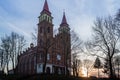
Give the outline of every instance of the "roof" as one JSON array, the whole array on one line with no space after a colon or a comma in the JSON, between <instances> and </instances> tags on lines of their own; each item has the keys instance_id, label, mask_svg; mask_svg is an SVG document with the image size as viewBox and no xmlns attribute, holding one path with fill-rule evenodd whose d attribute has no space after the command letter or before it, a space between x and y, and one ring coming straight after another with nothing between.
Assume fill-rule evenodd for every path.
<instances>
[{"instance_id":1,"label":"roof","mask_svg":"<svg viewBox=\"0 0 120 80\"><path fill-rule=\"evenodd\" d=\"M47 13L45 14L51 15L51 11L50 13L48 5L47 0L45 0L42 12L40 13Z\"/></svg>"},{"instance_id":2,"label":"roof","mask_svg":"<svg viewBox=\"0 0 120 80\"><path fill-rule=\"evenodd\" d=\"M65 12L63 12L63 16L62 21L60 25L60 26L64 25L68 25L66 18Z\"/></svg>"},{"instance_id":3,"label":"roof","mask_svg":"<svg viewBox=\"0 0 120 80\"><path fill-rule=\"evenodd\" d=\"M44 5L43 10L49 11L49 9L48 5L47 0L45 0L45 1Z\"/></svg>"}]
</instances>

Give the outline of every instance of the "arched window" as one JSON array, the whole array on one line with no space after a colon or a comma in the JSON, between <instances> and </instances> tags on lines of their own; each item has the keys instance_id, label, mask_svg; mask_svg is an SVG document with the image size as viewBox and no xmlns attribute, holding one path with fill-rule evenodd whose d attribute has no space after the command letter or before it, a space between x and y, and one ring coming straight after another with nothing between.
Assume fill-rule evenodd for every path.
<instances>
[{"instance_id":1,"label":"arched window","mask_svg":"<svg viewBox=\"0 0 120 80\"><path fill-rule=\"evenodd\" d=\"M50 54L48 52L47 56L47 60L50 60Z\"/></svg>"},{"instance_id":2,"label":"arched window","mask_svg":"<svg viewBox=\"0 0 120 80\"><path fill-rule=\"evenodd\" d=\"M47 20L47 16L45 16L45 20Z\"/></svg>"},{"instance_id":3,"label":"arched window","mask_svg":"<svg viewBox=\"0 0 120 80\"><path fill-rule=\"evenodd\" d=\"M49 23L49 17L47 18L48 20Z\"/></svg>"},{"instance_id":4,"label":"arched window","mask_svg":"<svg viewBox=\"0 0 120 80\"><path fill-rule=\"evenodd\" d=\"M50 33L50 27L47 28L48 33Z\"/></svg>"},{"instance_id":5,"label":"arched window","mask_svg":"<svg viewBox=\"0 0 120 80\"><path fill-rule=\"evenodd\" d=\"M61 55L59 54L57 54L57 60L61 61L59 60L61 60Z\"/></svg>"}]
</instances>

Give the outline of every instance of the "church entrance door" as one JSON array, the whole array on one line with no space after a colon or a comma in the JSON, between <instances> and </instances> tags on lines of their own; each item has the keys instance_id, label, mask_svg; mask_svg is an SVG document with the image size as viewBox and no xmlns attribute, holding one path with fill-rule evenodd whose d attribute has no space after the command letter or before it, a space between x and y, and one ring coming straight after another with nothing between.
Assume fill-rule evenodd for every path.
<instances>
[{"instance_id":1,"label":"church entrance door","mask_svg":"<svg viewBox=\"0 0 120 80\"><path fill-rule=\"evenodd\" d=\"M50 74L50 67L47 67L46 69L46 73L49 74Z\"/></svg>"}]
</instances>

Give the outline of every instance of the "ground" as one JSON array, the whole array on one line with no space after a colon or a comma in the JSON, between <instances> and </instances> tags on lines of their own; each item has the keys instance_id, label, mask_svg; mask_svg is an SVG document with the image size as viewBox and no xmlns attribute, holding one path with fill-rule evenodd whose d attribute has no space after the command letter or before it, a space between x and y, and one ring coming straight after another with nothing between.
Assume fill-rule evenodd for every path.
<instances>
[{"instance_id":1,"label":"ground","mask_svg":"<svg viewBox=\"0 0 120 80\"><path fill-rule=\"evenodd\" d=\"M0 74L0 80L111 80L109 79L98 79L94 77L89 78L77 77L70 76L58 75L38 75L26 76L22 77L18 75L3 75L1 76ZM116 80L120 80L120 79L114 79ZM112 80L113 80L113 79L112 78Z\"/></svg>"}]
</instances>

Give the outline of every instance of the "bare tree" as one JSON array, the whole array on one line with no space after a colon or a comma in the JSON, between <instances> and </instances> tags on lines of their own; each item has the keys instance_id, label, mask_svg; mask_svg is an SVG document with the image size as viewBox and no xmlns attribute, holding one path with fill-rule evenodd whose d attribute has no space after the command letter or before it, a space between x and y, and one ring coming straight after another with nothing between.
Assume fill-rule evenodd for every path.
<instances>
[{"instance_id":1,"label":"bare tree","mask_svg":"<svg viewBox=\"0 0 120 80\"><path fill-rule=\"evenodd\" d=\"M10 58L12 62L12 64L13 70L14 70L18 62L17 59L18 61L17 57L18 59L18 55L21 54L19 53L23 51L24 47L26 44L26 39L25 41L24 36L22 36L14 32L12 32L10 36Z\"/></svg>"},{"instance_id":2,"label":"bare tree","mask_svg":"<svg viewBox=\"0 0 120 80\"><path fill-rule=\"evenodd\" d=\"M86 59L84 60L83 61L83 65L86 70L87 76L88 78L89 76L89 72L91 72L93 68L93 64L91 60L87 59Z\"/></svg>"},{"instance_id":3,"label":"bare tree","mask_svg":"<svg viewBox=\"0 0 120 80\"><path fill-rule=\"evenodd\" d=\"M1 38L1 52L2 50L1 54L2 64L6 64L7 68L7 73L9 69L9 64L11 60L12 65L12 69L14 70L16 66L18 61L17 62L18 58L17 60L18 56L24 47L26 42L26 39L25 41L24 36L20 36L19 34L12 32L11 35L7 36Z\"/></svg>"},{"instance_id":4,"label":"bare tree","mask_svg":"<svg viewBox=\"0 0 120 80\"><path fill-rule=\"evenodd\" d=\"M76 59L76 61L75 59L72 66L73 72L73 76L77 76L77 78L80 72L80 69L82 65L82 63L80 59Z\"/></svg>"},{"instance_id":5,"label":"bare tree","mask_svg":"<svg viewBox=\"0 0 120 80\"><path fill-rule=\"evenodd\" d=\"M72 58L71 63L72 61L72 66L73 74L74 76L78 76L81 65L81 62L78 56L79 56L80 52L82 52L82 44L83 42L74 31L71 31L71 48Z\"/></svg>"},{"instance_id":6,"label":"bare tree","mask_svg":"<svg viewBox=\"0 0 120 80\"><path fill-rule=\"evenodd\" d=\"M119 38L120 37L119 34L118 30L119 32L119 27L116 25L115 20L111 17L110 17L103 19L97 18L97 20L95 21L93 29L94 33L94 38L92 39L94 39L90 45L92 45L92 46L91 48L97 51L99 52L97 53L104 54L104 58L105 56L108 62L109 68L109 75L112 79L114 77L113 68L112 61L113 63L113 57L115 54L118 47L117 42L118 44Z\"/></svg>"},{"instance_id":7,"label":"bare tree","mask_svg":"<svg viewBox=\"0 0 120 80\"><path fill-rule=\"evenodd\" d=\"M6 37L2 37L1 40L1 48L3 52L4 56L3 55L4 60L3 58L5 66L4 67L6 66L6 69L7 73L9 69L9 65L10 55L9 57L10 51L10 37L8 36L4 36Z\"/></svg>"},{"instance_id":8,"label":"bare tree","mask_svg":"<svg viewBox=\"0 0 120 80\"><path fill-rule=\"evenodd\" d=\"M10 58L12 62L12 66L14 70L15 66L15 57L16 53L15 49L16 51L16 46L18 34L12 32L10 36L10 44L9 42L10 46L10 52L9 50L10 54L9 53L10 57Z\"/></svg>"},{"instance_id":9,"label":"bare tree","mask_svg":"<svg viewBox=\"0 0 120 80\"><path fill-rule=\"evenodd\" d=\"M4 72L5 66L5 57L4 53L2 49L0 49L0 70Z\"/></svg>"},{"instance_id":10,"label":"bare tree","mask_svg":"<svg viewBox=\"0 0 120 80\"><path fill-rule=\"evenodd\" d=\"M38 31L37 33L38 29L36 28L34 28L34 32L31 33L32 40L35 45L37 45L37 37Z\"/></svg>"}]
</instances>

